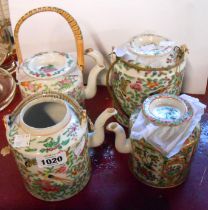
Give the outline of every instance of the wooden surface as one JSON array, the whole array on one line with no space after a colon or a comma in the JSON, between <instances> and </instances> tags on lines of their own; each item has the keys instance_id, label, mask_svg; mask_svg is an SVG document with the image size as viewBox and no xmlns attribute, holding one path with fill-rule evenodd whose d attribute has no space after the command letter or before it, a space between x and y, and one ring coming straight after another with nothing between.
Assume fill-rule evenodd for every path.
<instances>
[{"instance_id":1,"label":"wooden surface","mask_svg":"<svg viewBox=\"0 0 208 210\"><path fill-rule=\"evenodd\" d=\"M90 150L93 171L91 179L86 188L77 195L67 200L58 202L45 202L32 197L25 189L20 175L12 155L5 157L0 157L0 210L7 210L26 209L31 210L35 209L42 210L68 210L66 209L75 210L204 210L208 209L208 149L207 145L208 139L208 111L207 109L201 123L202 127L202 131L198 149L192 163L190 174L185 183L178 187L173 189L163 190L151 188L144 185L137 181L130 172L128 168L128 155L119 154L115 149L114 144L114 134L107 132L104 144L101 147ZM95 98L87 101L86 104L89 115L93 121L105 107L111 106L111 101L105 87L99 87L98 92ZM15 98L9 107L0 113L0 117L10 112L19 102L21 98L18 91ZM6 146L5 130L1 120L0 127L1 138L0 141L0 147ZM208 93L205 95L195 95L202 102L208 105Z\"/></svg>"}]
</instances>

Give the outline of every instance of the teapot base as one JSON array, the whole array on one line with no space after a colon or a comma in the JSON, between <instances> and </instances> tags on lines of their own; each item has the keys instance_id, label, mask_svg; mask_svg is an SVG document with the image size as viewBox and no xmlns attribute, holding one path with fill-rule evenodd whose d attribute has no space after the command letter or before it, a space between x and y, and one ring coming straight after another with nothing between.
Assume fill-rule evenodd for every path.
<instances>
[{"instance_id":1,"label":"teapot base","mask_svg":"<svg viewBox=\"0 0 208 210\"><path fill-rule=\"evenodd\" d=\"M194 130L190 137L186 141L180 151L172 157L168 158L162 155L159 150L158 150L148 143L143 139L139 141L131 139L132 147L133 151L130 157L129 166L130 170L137 179L144 184L156 188L171 188L176 187L182 184L186 179L189 173L190 168L193 155L194 155L199 141L200 133L200 129L199 124Z\"/></svg>"},{"instance_id":2,"label":"teapot base","mask_svg":"<svg viewBox=\"0 0 208 210\"><path fill-rule=\"evenodd\" d=\"M32 191L25 185L26 190L34 197L40 200L50 202L62 201L70 198L76 195L84 189L87 185L90 180L91 176L91 171L86 177L84 181L83 181L81 185L83 185L73 193L72 194L70 193L63 196L59 198L51 199L46 199L39 195L38 195Z\"/></svg>"},{"instance_id":3,"label":"teapot base","mask_svg":"<svg viewBox=\"0 0 208 210\"><path fill-rule=\"evenodd\" d=\"M163 186L153 185L148 182L147 182L143 179L142 179L136 175L133 171L132 166L131 168L131 163L129 163L129 169L130 171L137 180L143 184L149 187L160 189L169 189L177 187L183 184L184 184L184 183L186 180L189 174L189 171L187 171L187 173L184 177L184 179L177 183L178 184L167 186Z\"/></svg>"}]
</instances>

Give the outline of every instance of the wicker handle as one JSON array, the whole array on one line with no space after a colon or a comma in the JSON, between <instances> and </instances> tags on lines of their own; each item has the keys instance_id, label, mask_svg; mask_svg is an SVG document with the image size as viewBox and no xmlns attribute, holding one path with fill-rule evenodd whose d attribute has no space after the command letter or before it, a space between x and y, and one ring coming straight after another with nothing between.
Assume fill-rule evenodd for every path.
<instances>
[{"instance_id":1,"label":"wicker handle","mask_svg":"<svg viewBox=\"0 0 208 210\"><path fill-rule=\"evenodd\" d=\"M17 56L20 65L23 62L22 55L19 42L19 31L20 27L25 20L34 15L38 13L45 12L54 12L61 15L67 22L71 28L73 32L75 38L77 51L77 63L81 70L85 69L84 68L84 52L83 39L81 31L76 21L70 14L63 10L55 7L41 7L28 11L25 15L20 18L15 27L14 33L14 37L16 50Z\"/></svg>"}]
</instances>

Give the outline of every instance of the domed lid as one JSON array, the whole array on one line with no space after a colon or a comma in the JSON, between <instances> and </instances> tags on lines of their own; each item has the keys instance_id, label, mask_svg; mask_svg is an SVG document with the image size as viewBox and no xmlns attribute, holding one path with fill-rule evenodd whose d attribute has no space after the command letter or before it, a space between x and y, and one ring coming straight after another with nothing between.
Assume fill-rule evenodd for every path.
<instances>
[{"instance_id":1,"label":"domed lid","mask_svg":"<svg viewBox=\"0 0 208 210\"><path fill-rule=\"evenodd\" d=\"M184 122L190 120L193 115L193 110L190 104L186 101L174 95L166 94L159 94L148 97L143 103L142 110L142 111L145 117L154 124L161 126L161 125L166 126L175 126L179 125Z\"/></svg>"},{"instance_id":2,"label":"domed lid","mask_svg":"<svg viewBox=\"0 0 208 210\"><path fill-rule=\"evenodd\" d=\"M86 112L73 99L58 93L46 93L42 95L35 95L32 97L26 98L15 110L8 118L8 123L10 126L7 131L7 135L8 139L10 145L19 152L28 155L34 154L35 156L42 155L51 154L49 155L56 154L63 150L67 150L71 146L79 142L80 139L85 135L87 131L87 127ZM20 141L18 140L26 141L24 146L17 146L23 142L18 142L18 144L15 141Z\"/></svg>"},{"instance_id":3,"label":"domed lid","mask_svg":"<svg viewBox=\"0 0 208 210\"><path fill-rule=\"evenodd\" d=\"M65 74L70 71L74 69L76 65L76 61L67 53L59 52L53 51L55 52L42 52L37 54L30 58L25 60L21 65L20 68L22 68L25 73L31 77L41 79L49 79L57 77Z\"/></svg>"},{"instance_id":4,"label":"domed lid","mask_svg":"<svg viewBox=\"0 0 208 210\"><path fill-rule=\"evenodd\" d=\"M15 94L16 86L16 84L12 76L5 70L1 68L0 69L0 111L2 110L9 105L13 98Z\"/></svg>"}]
</instances>

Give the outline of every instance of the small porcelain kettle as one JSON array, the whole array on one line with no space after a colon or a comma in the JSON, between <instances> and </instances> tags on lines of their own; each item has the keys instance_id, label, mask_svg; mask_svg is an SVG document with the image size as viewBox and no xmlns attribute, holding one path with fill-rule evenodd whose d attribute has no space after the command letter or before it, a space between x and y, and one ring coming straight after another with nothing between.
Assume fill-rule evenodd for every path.
<instances>
[{"instance_id":1,"label":"small porcelain kettle","mask_svg":"<svg viewBox=\"0 0 208 210\"><path fill-rule=\"evenodd\" d=\"M118 151L122 153L130 153L130 169L137 179L147 185L158 188L170 188L178 186L185 181L190 167L192 158L195 152L200 136L200 127L198 123L196 127L193 127L193 132L185 139L183 144L179 144L180 148L173 156L169 157L160 149L160 143L169 143L166 141L161 141L162 131L166 126L168 131L166 138L171 135L170 133L174 132L175 126L179 126L178 130L186 121L191 119L193 113L190 105L184 101L180 100L177 96L166 94L160 94L149 97L145 100L142 107L142 113L145 117L141 117L140 108L131 114L130 122L131 138L126 139L126 135L124 129L116 122L108 123L107 129L115 133L115 146ZM138 119L143 122L144 127L139 128L139 137L132 137L132 131L135 123ZM173 149L172 141L165 149L169 150L170 145ZM156 141L148 141L150 137L156 139ZM156 129L158 129L159 134L156 138ZM145 128L148 128L147 132L144 133ZM152 128L152 137L150 129L150 128ZM179 136L178 132L175 136ZM179 143L181 142L179 138Z\"/></svg>"},{"instance_id":2,"label":"small porcelain kettle","mask_svg":"<svg viewBox=\"0 0 208 210\"><path fill-rule=\"evenodd\" d=\"M104 140L104 125L106 120L117 113L114 108L107 108L97 119L94 126L94 132L89 132L88 124L92 128L92 124L82 107L71 97L59 93L51 92L50 93L36 94L27 98L21 102L11 114L4 117L4 121L6 129L6 134L9 145L13 153L20 172L23 178L26 189L35 197L47 201L55 201L67 199L81 191L89 181L91 173L91 166L88 151L88 147L96 147L102 144Z\"/></svg>"},{"instance_id":3,"label":"small porcelain kettle","mask_svg":"<svg viewBox=\"0 0 208 210\"><path fill-rule=\"evenodd\" d=\"M90 48L84 51L83 39L81 31L79 26L74 18L70 14L63 10L55 7L42 7L40 8L34 9L26 13L17 23L15 27L14 33L15 43L19 65L17 72L17 78L22 96L24 97L29 96L36 93L40 93L44 91L54 91L63 93L69 95L73 96L79 103L83 103L84 99L88 99L94 97L96 93L96 82L98 74L105 68L103 60L103 56L97 51ZM73 32L75 38L77 51L77 55L75 57L74 53L66 53L54 51L52 52L41 52L23 61L19 41L19 34L20 26L30 17L38 13L44 12L54 12L62 16L67 22L71 28ZM82 71L84 68L84 54L90 56L97 63L91 70L88 77L88 84L84 89Z\"/></svg>"}]
</instances>

